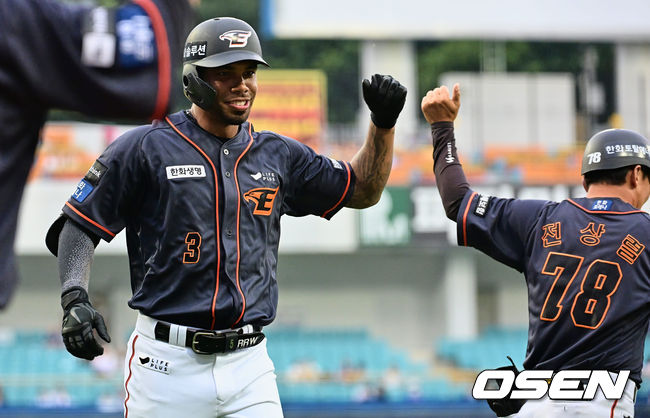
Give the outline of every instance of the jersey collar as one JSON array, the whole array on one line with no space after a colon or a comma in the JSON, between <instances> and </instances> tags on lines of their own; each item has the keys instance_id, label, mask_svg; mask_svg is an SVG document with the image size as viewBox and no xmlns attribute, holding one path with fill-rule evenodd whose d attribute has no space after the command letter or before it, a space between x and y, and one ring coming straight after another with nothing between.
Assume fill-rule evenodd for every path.
<instances>
[{"instance_id":1,"label":"jersey collar","mask_svg":"<svg viewBox=\"0 0 650 418\"><path fill-rule=\"evenodd\" d=\"M247 121L240 125L239 131L234 137L229 139L218 137L200 127L192 115L187 110L183 110L168 116L169 120L184 134L189 137L200 141L199 137L206 139L208 138L216 140L223 144L223 143L234 144L246 143L250 140L249 133L248 135L250 122Z\"/></svg>"}]
</instances>

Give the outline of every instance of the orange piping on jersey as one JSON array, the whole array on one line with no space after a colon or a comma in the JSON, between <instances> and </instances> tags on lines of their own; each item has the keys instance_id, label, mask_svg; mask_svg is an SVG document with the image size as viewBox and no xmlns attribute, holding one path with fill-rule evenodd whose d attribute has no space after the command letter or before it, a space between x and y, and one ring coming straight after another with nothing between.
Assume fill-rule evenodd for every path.
<instances>
[{"instance_id":1,"label":"orange piping on jersey","mask_svg":"<svg viewBox=\"0 0 650 418\"><path fill-rule=\"evenodd\" d=\"M82 213L68 202L65 202L65 205L69 207L71 209L78 215L88 222L110 235L111 237L115 237L115 234L113 233L109 230L98 223L94 221Z\"/></svg>"},{"instance_id":2,"label":"orange piping on jersey","mask_svg":"<svg viewBox=\"0 0 650 418\"><path fill-rule=\"evenodd\" d=\"M588 213L597 214L628 214L641 213L645 213L644 211L640 210L635 210L623 212L611 211L590 210L586 209L571 199L567 199L568 201L577 207Z\"/></svg>"},{"instance_id":3,"label":"orange piping on jersey","mask_svg":"<svg viewBox=\"0 0 650 418\"><path fill-rule=\"evenodd\" d=\"M463 226L463 245L467 247L467 238L466 223L467 217L471 203L477 192L473 192L469 199L463 215L463 222L462 220Z\"/></svg>"},{"instance_id":4,"label":"orange piping on jersey","mask_svg":"<svg viewBox=\"0 0 650 418\"><path fill-rule=\"evenodd\" d=\"M165 119L172 129L188 142L206 159L212 168L215 185L215 223L216 227L217 249L216 285L211 307L212 322L211 323L211 329L214 329L216 318L215 316L216 302L219 289L220 276L220 240L219 219L218 206L219 208L218 198L219 200L217 171L212 161L202 149L176 127L171 121L168 116Z\"/></svg>"},{"instance_id":5,"label":"orange piping on jersey","mask_svg":"<svg viewBox=\"0 0 650 418\"><path fill-rule=\"evenodd\" d=\"M130 398L130 394L128 388L128 384L132 375L132 368L131 370L132 363L135 353L135 344L138 338L138 335L135 335L132 343L131 350L132 348L132 353L129 359L128 365L129 373L128 377L125 382L124 386L126 394L126 397L124 402L125 412L125 418L128 418L128 408L127 403Z\"/></svg>"},{"instance_id":6,"label":"orange piping on jersey","mask_svg":"<svg viewBox=\"0 0 650 418\"><path fill-rule=\"evenodd\" d=\"M348 176L346 186L344 191L341 197L337 203L331 208L323 213L321 217L325 218L327 214L334 210L344 199L348 191L350 185L351 177L350 167L348 162L344 162Z\"/></svg>"},{"instance_id":7,"label":"orange piping on jersey","mask_svg":"<svg viewBox=\"0 0 650 418\"><path fill-rule=\"evenodd\" d=\"M234 175L238 197L236 230L237 248L236 278L237 289L242 298L242 310L240 315L231 327L234 327L243 317L246 306L246 299L241 289L240 282L239 267L240 269L240 236L239 232L241 205L241 195L238 181L237 168L240 161L250 148L253 142L251 130L252 125L249 122L248 132L250 139L248 145L236 161L234 168Z\"/></svg>"},{"instance_id":8,"label":"orange piping on jersey","mask_svg":"<svg viewBox=\"0 0 650 418\"><path fill-rule=\"evenodd\" d=\"M611 409L610 416L610 418L614 418L614 411L618 401L618 399L615 399Z\"/></svg>"},{"instance_id":9,"label":"orange piping on jersey","mask_svg":"<svg viewBox=\"0 0 650 418\"><path fill-rule=\"evenodd\" d=\"M164 21L157 6L150 0L134 0L134 3L142 7L150 18L155 37L158 54L158 87L155 107L150 119L161 119L165 114L169 103L171 87L171 54L169 48L168 37Z\"/></svg>"}]
</instances>

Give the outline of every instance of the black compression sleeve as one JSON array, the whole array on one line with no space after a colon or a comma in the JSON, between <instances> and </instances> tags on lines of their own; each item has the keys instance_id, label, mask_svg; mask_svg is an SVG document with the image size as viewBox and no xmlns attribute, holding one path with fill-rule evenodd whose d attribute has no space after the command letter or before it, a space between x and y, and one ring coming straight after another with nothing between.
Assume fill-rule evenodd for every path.
<instances>
[{"instance_id":1,"label":"black compression sleeve","mask_svg":"<svg viewBox=\"0 0 650 418\"><path fill-rule=\"evenodd\" d=\"M467 181L461 165L458 159L454 135L453 122L435 122L431 126L433 145L434 172L438 189L440 193L447 217L452 220L456 221L459 208L463 198L470 187Z\"/></svg>"}]
</instances>

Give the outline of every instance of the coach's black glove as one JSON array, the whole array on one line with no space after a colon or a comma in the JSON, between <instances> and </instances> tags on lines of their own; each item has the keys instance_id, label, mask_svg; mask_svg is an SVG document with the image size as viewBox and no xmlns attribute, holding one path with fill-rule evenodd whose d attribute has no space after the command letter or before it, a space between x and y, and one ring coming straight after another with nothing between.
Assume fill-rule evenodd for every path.
<instances>
[{"instance_id":1,"label":"coach's black glove","mask_svg":"<svg viewBox=\"0 0 650 418\"><path fill-rule=\"evenodd\" d=\"M404 106L407 92L406 87L402 86L399 82L389 75L374 74L371 78L371 81L364 79L362 83L363 98L371 112L371 118L374 124L380 128L389 129L394 126L400 113Z\"/></svg>"},{"instance_id":2,"label":"coach's black glove","mask_svg":"<svg viewBox=\"0 0 650 418\"><path fill-rule=\"evenodd\" d=\"M96 338L93 332L93 328L96 329L100 337L107 342L110 342L110 337L107 331L104 320L101 314L93 308L89 301L87 292L82 287L72 287L64 292L61 296L61 304L64 311L62 326L62 335L64 344L67 350L74 356L88 360L92 360L95 357L103 354L104 350Z\"/></svg>"},{"instance_id":3,"label":"coach's black glove","mask_svg":"<svg viewBox=\"0 0 650 418\"><path fill-rule=\"evenodd\" d=\"M507 396L502 399L488 399L487 402L490 408L495 412L498 417L505 417L517 413L522 407L526 401L522 399L514 399L510 398L511 392ZM513 365L500 367L496 370L512 370L515 374L515 376L518 375L519 371L510 356L507 357Z\"/></svg>"}]
</instances>

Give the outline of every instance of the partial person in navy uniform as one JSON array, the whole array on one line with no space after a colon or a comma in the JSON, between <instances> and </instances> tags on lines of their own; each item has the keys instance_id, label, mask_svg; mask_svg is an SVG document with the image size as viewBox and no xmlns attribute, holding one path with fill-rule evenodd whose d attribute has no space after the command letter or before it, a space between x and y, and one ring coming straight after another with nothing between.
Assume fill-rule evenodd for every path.
<instances>
[{"instance_id":1,"label":"partial person in navy uniform","mask_svg":"<svg viewBox=\"0 0 650 418\"><path fill-rule=\"evenodd\" d=\"M104 351L93 329L106 341L110 340L102 315L90 305L87 290L94 247L100 239L109 241L124 228L126 232L133 294L128 306L138 311L136 326L128 344L124 373L126 395L125 410L129 417L212 417L217 416L282 417L273 364L269 358L262 328L275 320L278 298L276 275L281 215L314 215L329 219L343 207L366 208L378 202L391 170L395 125L405 101L406 88L390 76L376 74L361 83L364 99L372 114L365 144L350 162L326 158L294 139L269 131L256 132L248 119L257 91L257 65L266 66L256 32L247 22L233 18L215 18L201 23L190 32L184 48L183 87L192 107L131 130L112 143L96 161L63 208L63 214L52 226L45 241L58 259L62 284L63 338L69 353L90 360Z\"/></svg>"},{"instance_id":2,"label":"partial person in navy uniform","mask_svg":"<svg viewBox=\"0 0 650 418\"><path fill-rule=\"evenodd\" d=\"M479 194L470 188L457 155L453 124L460 107L460 86L455 84L451 96L445 85L429 91L421 102L422 111L432 130L434 167L437 184L447 216L457 223L458 245L473 247L524 274L528 290L529 323L528 344L523 368L537 370L608 370L614 379L620 371L631 371L622 399L605 399L600 390L593 401L552 401L547 397L522 404L514 400L490 405L499 416L533 417L580 416L633 417L635 392L641 381L644 346L650 315L650 256L647 249L650 244L650 217L642 208L650 194L650 144L644 136L630 130L610 129L595 134L586 144L581 169L586 197L560 201L509 199Z\"/></svg>"},{"instance_id":3,"label":"partial person in navy uniform","mask_svg":"<svg viewBox=\"0 0 650 418\"><path fill-rule=\"evenodd\" d=\"M175 70L180 68L179 52L194 21L194 11L186 0L132 0L114 8L94 7L51 0L2 0L0 4L0 124L3 128L0 132L0 242L0 310L10 302L18 281L14 247L20 201L49 110L57 108L79 112L89 117L131 119L143 121L163 116L169 110L173 93L180 97L180 89L172 89Z\"/></svg>"}]
</instances>

